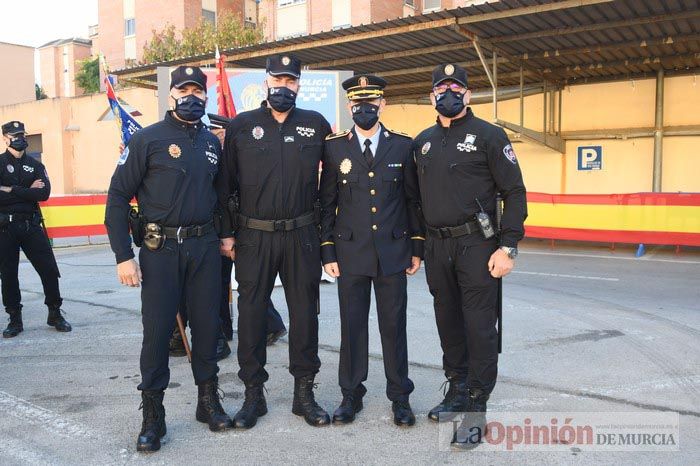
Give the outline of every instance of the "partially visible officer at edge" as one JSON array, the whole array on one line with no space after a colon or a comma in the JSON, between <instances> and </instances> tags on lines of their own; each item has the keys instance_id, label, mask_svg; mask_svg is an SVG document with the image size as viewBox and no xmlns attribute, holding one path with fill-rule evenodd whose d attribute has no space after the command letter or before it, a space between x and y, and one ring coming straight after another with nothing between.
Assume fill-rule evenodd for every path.
<instances>
[{"instance_id":1,"label":"partially visible officer at edge","mask_svg":"<svg viewBox=\"0 0 700 466\"><path fill-rule=\"evenodd\" d=\"M474 116L468 105L471 94L467 86L467 73L455 63L436 66L433 72L433 87L430 98L438 113L436 124L420 133L415 139L414 150L418 171L423 212L427 230L425 255L427 282L434 299L435 314L443 352L443 366L449 385L444 401L430 411L429 419L437 421L442 413L468 412L452 440L454 447L468 449L477 446L486 424L486 403L496 383L498 352L496 323L498 311L499 279L512 270L517 252L517 245L524 235L523 223L527 215L525 187L512 145L502 129ZM502 196L504 204L500 234L496 227L497 193Z\"/></svg>"},{"instance_id":2,"label":"partially visible officer at edge","mask_svg":"<svg viewBox=\"0 0 700 466\"><path fill-rule=\"evenodd\" d=\"M415 386L408 376L408 357L406 332L407 274L412 275L419 269L423 253L424 238L419 217L419 200L418 183L410 136L385 128L378 119L387 102L383 98L386 80L372 75L358 75L345 80L342 84L347 93L349 110L355 124L351 130L329 135L326 139L320 190L322 211L321 253L326 273L338 279L341 327L339 378L343 399L333 416L333 423L351 423L363 406L362 400L367 391L363 383L368 377L368 320L372 285L375 291L386 379L386 395L391 400L395 425L410 426L416 422L408 399Z\"/></svg>"},{"instance_id":3,"label":"partially visible officer at edge","mask_svg":"<svg viewBox=\"0 0 700 466\"><path fill-rule=\"evenodd\" d=\"M62 300L59 288L59 280L60 275L53 251L43 228L38 203L49 198L51 188L47 173L42 163L26 154L28 144L25 137L25 127L21 121L11 121L2 125L2 137L8 149L0 156L0 280L2 284L2 296L3 304L9 316L8 326L3 332L4 339L14 337L23 331L21 295L18 278L19 252L21 248L39 275L42 283L48 312L47 325L52 326L59 332L70 332L72 328L62 315Z\"/></svg>"},{"instance_id":4,"label":"partially visible officer at edge","mask_svg":"<svg viewBox=\"0 0 700 466\"><path fill-rule=\"evenodd\" d=\"M302 64L293 55L270 56L267 61L265 86L267 98L258 109L239 114L226 129L223 189L233 195L232 230L235 224L235 255L233 237L226 240L223 250L235 258L235 272L238 285L238 344L239 376L246 386L244 405L234 417L235 427L250 428L268 411L262 388L269 376L266 370L266 311L275 279L279 272L284 289L289 312L289 370L295 379L292 412L314 426L328 425L331 417L316 403L313 392L315 375L321 366L318 351L318 306L321 266L319 232L318 173L325 137L331 132L330 125L320 113L295 107Z\"/></svg>"},{"instance_id":5,"label":"partially visible officer at edge","mask_svg":"<svg viewBox=\"0 0 700 466\"><path fill-rule=\"evenodd\" d=\"M175 103L175 109L168 112L163 120L147 127L134 134L119 161L109 187L105 221L111 245L117 260L117 273L122 284L137 288L142 281L142 321L144 333L140 362L142 380L138 387L142 392L143 424L137 442L137 451L149 452L158 450L166 429L163 401L164 391L169 382L168 347L182 293L187 301L188 315L193 336L192 369L198 392L196 419L208 425L211 431L222 431L232 426L232 422L221 406L218 391L216 352L217 338L220 332L219 310L220 292L220 244L215 228L215 215L221 208L214 188L222 151L218 140L199 120L204 114L206 98L206 77L199 68L181 66L172 71L170 94ZM138 264L134 259L129 233L130 199L137 197L141 219L134 237L143 235Z\"/></svg>"}]
</instances>

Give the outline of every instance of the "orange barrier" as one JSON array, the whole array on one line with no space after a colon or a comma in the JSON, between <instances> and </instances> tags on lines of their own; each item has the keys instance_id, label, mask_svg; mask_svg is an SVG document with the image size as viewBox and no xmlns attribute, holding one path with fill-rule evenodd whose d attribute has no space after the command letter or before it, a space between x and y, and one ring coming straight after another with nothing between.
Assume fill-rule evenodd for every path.
<instances>
[{"instance_id":1,"label":"orange barrier","mask_svg":"<svg viewBox=\"0 0 700 466\"><path fill-rule=\"evenodd\" d=\"M611 195L556 195L540 193L528 193L528 218L526 222L526 237L587 241L700 246L700 194L664 193L646 193ZM50 238L105 235L104 218L106 195L75 195L50 198L41 205Z\"/></svg>"},{"instance_id":2,"label":"orange barrier","mask_svg":"<svg viewBox=\"0 0 700 466\"><path fill-rule=\"evenodd\" d=\"M602 242L638 243L672 245L700 246L700 193L647 193L600 195L555 195L540 193L528 193L528 218L526 222L526 237Z\"/></svg>"}]
</instances>

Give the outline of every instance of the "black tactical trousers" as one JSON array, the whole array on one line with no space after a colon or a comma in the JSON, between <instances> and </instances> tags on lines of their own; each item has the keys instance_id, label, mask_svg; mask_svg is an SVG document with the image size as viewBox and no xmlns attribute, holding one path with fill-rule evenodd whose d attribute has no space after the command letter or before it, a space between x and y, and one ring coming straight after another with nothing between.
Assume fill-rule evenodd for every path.
<instances>
[{"instance_id":1,"label":"black tactical trousers","mask_svg":"<svg viewBox=\"0 0 700 466\"><path fill-rule=\"evenodd\" d=\"M384 276L371 277L358 275L344 274L341 267L341 274L338 280L338 288L340 307L341 329L340 363L339 368L339 384L344 395L356 393L363 395L366 390L362 384L367 379L368 371L368 321L372 283L375 291L378 321L381 338L385 375L387 380L386 393L388 398L393 401L407 401L414 388L413 382L408 378L408 359L406 330L407 278L405 272Z\"/></svg>"},{"instance_id":2,"label":"black tactical trousers","mask_svg":"<svg viewBox=\"0 0 700 466\"><path fill-rule=\"evenodd\" d=\"M3 304L7 311L14 311L21 310L21 295L18 278L19 253L20 247L39 275L42 283L45 296L45 304L50 307L60 307L62 303L59 288L59 270L50 244L46 235L37 218L35 221L17 221L10 223L7 227L0 229L0 275Z\"/></svg>"},{"instance_id":3,"label":"black tactical trousers","mask_svg":"<svg viewBox=\"0 0 700 466\"><path fill-rule=\"evenodd\" d=\"M488 261L498 246L496 239L487 240L477 237L478 233L455 238L438 239L430 235L426 238L425 261L428 286L434 298L434 310L443 353L443 367L447 377L466 378L470 387L482 389L489 394L496 384L498 355L496 326L497 316L498 281L489 274Z\"/></svg>"},{"instance_id":4,"label":"black tactical trousers","mask_svg":"<svg viewBox=\"0 0 700 466\"><path fill-rule=\"evenodd\" d=\"M176 314L183 292L185 297L188 318L192 336L192 369L196 385L208 380L218 373L216 358L217 339L221 331L219 315L219 308L221 293L221 262L219 252L219 240L213 232L202 237L185 239L180 245L174 238L166 240L164 247L157 251L150 251L145 247L141 248L139 257L143 277L141 297L142 301L142 321L144 333L140 360L142 380L138 390L163 390L168 386L170 373L168 367L169 341L175 325Z\"/></svg>"},{"instance_id":5,"label":"black tactical trousers","mask_svg":"<svg viewBox=\"0 0 700 466\"><path fill-rule=\"evenodd\" d=\"M235 271L238 288L238 343L239 377L246 385L264 383L269 378L265 367L266 359L267 311L275 279L279 272L284 289L289 312L289 371L296 378L316 374L321 366L318 356L318 318L317 314L321 268L319 234L316 226L311 225L288 232L266 232L245 228L237 231Z\"/></svg>"}]
</instances>

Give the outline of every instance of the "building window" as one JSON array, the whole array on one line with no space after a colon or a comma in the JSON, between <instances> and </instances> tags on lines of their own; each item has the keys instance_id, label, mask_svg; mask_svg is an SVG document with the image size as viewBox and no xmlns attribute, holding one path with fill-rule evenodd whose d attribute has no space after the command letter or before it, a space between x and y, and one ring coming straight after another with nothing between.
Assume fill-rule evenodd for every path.
<instances>
[{"instance_id":1,"label":"building window","mask_svg":"<svg viewBox=\"0 0 700 466\"><path fill-rule=\"evenodd\" d=\"M297 4L304 3L307 1L305 0L278 0L278 7L280 7Z\"/></svg>"},{"instance_id":2,"label":"building window","mask_svg":"<svg viewBox=\"0 0 700 466\"><path fill-rule=\"evenodd\" d=\"M216 24L216 12L214 11L209 10L205 9L202 9L202 16L204 20L211 23L212 24Z\"/></svg>"},{"instance_id":3,"label":"building window","mask_svg":"<svg viewBox=\"0 0 700 466\"><path fill-rule=\"evenodd\" d=\"M135 18L128 18L130 19L125 19L125 31L124 33L125 37L134 36L135 34Z\"/></svg>"},{"instance_id":4,"label":"building window","mask_svg":"<svg viewBox=\"0 0 700 466\"><path fill-rule=\"evenodd\" d=\"M415 7L415 0L404 0L404 4L413 7Z\"/></svg>"},{"instance_id":5,"label":"building window","mask_svg":"<svg viewBox=\"0 0 700 466\"><path fill-rule=\"evenodd\" d=\"M338 29L350 26L351 20L351 0L332 0L332 29Z\"/></svg>"},{"instance_id":6,"label":"building window","mask_svg":"<svg viewBox=\"0 0 700 466\"><path fill-rule=\"evenodd\" d=\"M423 11L426 12L430 12L439 10L441 7L441 0L424 0L423 5Z\"/></svg>"}]
</instances>

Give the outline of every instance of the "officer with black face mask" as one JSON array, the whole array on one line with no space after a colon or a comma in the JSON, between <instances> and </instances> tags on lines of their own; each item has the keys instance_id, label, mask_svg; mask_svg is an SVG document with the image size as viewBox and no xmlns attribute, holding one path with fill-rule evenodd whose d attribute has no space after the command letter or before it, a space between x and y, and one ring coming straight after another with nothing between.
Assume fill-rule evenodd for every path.
<instances>
[{"instance_id":1,"label":"officer with black face mask","mask_svg":"<svg viewBox=\"0 0 700 466\"><path fill-rule=\"evenodd\" d=\"M266 369L266 311L275 279L279 272L284 289L289 312L289 370L295 379L292 411L314 426L329 425L330 417L315 401L313 391L315 375L320 367L318 352L318 322L317 311L321 273L319 231L318 174L324 139L331 131L329 123L318 112L297 108L295 104L299 86L301 63L293 55L277 55L267 59L265 86L268 98L258 109L238 114L226 130L223 188L232 194L232 208L224 223L230 230L230 237L225 244L231 257L235 259L235 277L238 283L238 344L239 376L246 386L244 404L234 418L236 428L252 428L267 409L262 386L269 379Z\"/></svg>"},{"instance_id":2,"label":"officer with black face mask","mask_svg":"<svg viewBox=\"0 0 700 466\"><path fill-rule=\"evenodd\" d=\"M363 384L368 375L368 319L372 285L375 291L386 378L386 395L391 400L395 425L410 426L416 422L409 403L409 396L415 386L408 376L408 362L406 333L407 275L413 275L420 268L424 238L419 217L419 192L411 138L405 134L388 129L379 122L379 116L386 103L383 97L386 80L372 75L358 75L345 80L343 86L347 93L349 110L356 125L350 130L333 134L326 137L321 184L322 237L321 252L326 273L338 279L341 325L341 341L339 377L343 400L333 416L333 423L351 423L363 406L362 399L367 390Z\"/></svg>"},{"instance_id":3,"label":"officer with black face mask","mask_svg":"<svg viewBox=\"0 0 700 466\"><path fill-rule=\"evenodd\" d=\"M433 72L433 88L430 98L438 113L437 123L420 133L414 142L414 156L417 164L423 212L427 230L425 252L427 282L434 299L435 314L443 352L443 364L449 387L444 400L429 412L429 418L437 422L443 413L468 412L453 440L453 446L467 449L477 446L486 424L485 413L487 400L496 383L498 352L498 336L496 328L498 309L499 280L512 270L517 252L517 245L524 233L523 223L527 215L525 187L513 147L502 129L476 117L467 106L470 98L465 70L453 63L437 66ZM504 207L499 233L496 222L498 192L503 199Z\"/></svg>"},{"instance_id":4,"label":"officer with black face mask","mask_svg":"<svg viewBox=\"0 0 700 466\"><path fill-rule=\"evenodd\" d=\"M23 122L11 121L2 126L2 134L7 150L0 155L0 280L2 284L2 296L3 304L9 316L9 323L2 336L8 338L14 337L23 331L21 296L18 279L19 251L23 251L41 278L45 296L45 303L49 308L47 324L62 332L71 332L71 325L63 318L61 309L62 301L59 289L59 270L50 244L43 228L38 202L48 200L50 193L50 185L47 173L42 163L26 154L28 144L25 137L25 128Z\"/></svg>"},{"instance_id":5,"label":"officer with black face mask","mask_svg":"<svg viewBox=\"0 0 700 466\"><path fill-rule=\"evenodd\" d=\"M142 286L142 320L144 336L140 359L143 424L137 442L137 450L145 452L158 450L166 429L163 403L164 391L169 382L168 345L175 323L177 308L184 293L192 336L192 370L198 389L196 420L208 424L211 431L222 431L232 426L232 422L221 406L218 391L216 351L220 331L219 306L221 289L220 268L220 243L214 222L225 202L225 197L217 197L215 186L221 155L221 144L199 119L204 115L206 96L206 77L199 68L181 66L172 71L170 94L175 103L175 110L167 113L164 119L135 133L120 158L109 188L105 221L111 246L116 256L118 277L122 284L134 287ZM137 200L140 220L130 225L137 245L143 242L139 255L140 266L134 259L129 233L130 201L135 196Z\"/></svg>"}]
</instances>

